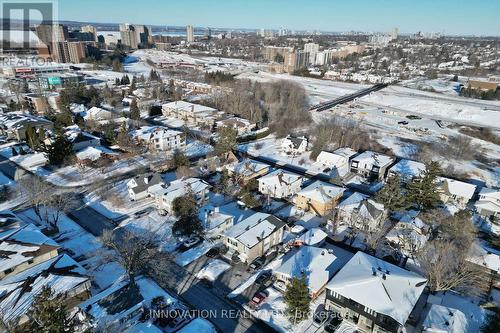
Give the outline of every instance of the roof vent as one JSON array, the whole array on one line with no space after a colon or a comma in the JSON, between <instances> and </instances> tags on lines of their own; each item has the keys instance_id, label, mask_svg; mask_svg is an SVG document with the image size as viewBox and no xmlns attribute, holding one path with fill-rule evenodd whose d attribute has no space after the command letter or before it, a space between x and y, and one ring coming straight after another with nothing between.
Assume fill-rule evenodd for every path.
<instances>
[{"instance_id":1,"label":"roof vent","mask_svg":"<svg viewBox=\"0 0 500 333\"><path fill-rule=\"evenodd\" d=\"M323 255L324 257L325 253L324 250L323 252L322 250L321 255Z\"/></svg>"},{"instance_id":2,"label":"roof vent","mask_svg":"<svg viewBox=\"0 0 500 333\"><path fill-rule=\"evenodd\" d=\"M445 321L445 325L448 326L451 324L447 321Z\"/></svg>"},{"instance_id":3,"label":"roof vent","mask_svg":"<svg viewBox=\"0 0 500 333\"><path fill-rule=\"evenodd\" d=\"M388 275L390 275L390 271L388 269L384 272Z\"/></svg>"},{"instance_id":4,"label":"roof vent","mask_svg":"<svg viewBox=\"0 0 500 333\"><path fill-rule=\"evenodd\" d=\"M384 273L382 276L383 281L384 280L386 280L386 276Z\"/></svg>"}]
</instances>

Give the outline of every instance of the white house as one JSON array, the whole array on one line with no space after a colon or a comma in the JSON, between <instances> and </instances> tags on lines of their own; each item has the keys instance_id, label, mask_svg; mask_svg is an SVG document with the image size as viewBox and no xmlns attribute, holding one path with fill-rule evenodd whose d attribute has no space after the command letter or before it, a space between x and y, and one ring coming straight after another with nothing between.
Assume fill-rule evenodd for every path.
<instances>
[{"instance_id":1,"label":"white house","mask_svg":"<svg viewBox=\"0 0 500 333\"><path fill-rule=\"evenodd\" d=\"M438 190L440 195L440 199L445 203L450 203L455 205L460 208L465 208L467 204L473 197L476 189L476 185L471 184L456 180L444 177L438 177L437 181L438 183Z\"/></svg>"},{"instance_id":2,"label":"white house","mask_svg":"<svg viewBox=\"0 0 500 333\"><path fill-rule=\"evenodd\" d=\"M84 149L88 147L93 147L100 146L101 142L101 139L89 133L82 131L75 125L68 128L65 134L68 139L72 144L73 151L78 151Z\"/></svg>"},{"instance_id":3,"label":"white house","mask_svg":"<svg viewBox=\"0 0 500 333\"><path fill-rule=\"evenodd\" d=\"M105 109L94 106L85 112L83 117L85 121L92 120L96 121L103 120L108 120L113 118L113 114L112 112Z\"/></svg>"},{"instance_id":4,"label":"white house","mask_svg":"<svg viewBox=\"0 0 500 333\"><path fill-rule=\"evenodd\" d=\"M263 255L270 249L282 242L285 224L284 222L272 215L258 212L254 214L225 231L224 236L224 243L228 248L228 252L226 255L231 256L237 254L242 261L248 263L253 261L254 259Z\"/></svg>"},{"instance_id":5,"label":"white house","mask_svg":"<svg viewBox=\"0 0 500 333\"><path fill-rule=\"evenodd\" d=\"M258 179L259 187L259 191L263 194L268 195L275 198L284 198L289 197L300 191L303 177L299 175L278 169Z\"/></svg>"},{"instance_id":6,"label":"white house","mask_svg":"<svg viewBox=\"0 0 500 333\"><path fill-rule=\"evenodd\" d=\"M172 182L165 188L155 191L155 204L157 209L166 213L173 214L173 203L176 198L181 197L189 193L193 195L200 206L206 200L210 186L209 184L202 180L197 178L188 178L186 179L179 179Z\"/></svg>"},{"instance_id":7,"label":"white house","mask_svg":"<svg viewBox=\"0 0 500 333\"><path fill-rule=\"evenodd\" d=\"M238 181L245 183L253 179L268 173L270 168L268 164L263 163L248 159L235 164L231 164L225 166L231 176L236 177Z\"/></svg>"},{"instance_id":8,"label":"white house","mask_svg":"<svg viewBox=\"0 0 500 333\"><path fill-rule=\"evenodd\" d=\"M127 187L130 199L133 201L139 200L147 197L149 188L153 186L164 184L160 174L156 173L149 173L151 174L139 175L134 177L127 182Z\"/></svg>"},{"instance_id":9,"label":"white house","mask_svg":"<svg viewBox=\"0 0 500 333\"><path fill-rule=\"evenodd\" d=\"M356 325L363 332L403 332L406 323L425 288L427 283L426 279L414 273L380 259L358 251L349 261L332 279L327 286L325 306L326 310L338 313L346 320Z\"/></svg>"},{"instance_id":10,"label":"white house","mask_svg":"<svg viewBox=\"0 0 500 333\"><path fill-rule=\"evenodd\" d=\"M187 102L183 101L176 101L168 103L162 105L162 112L164 116L172 117L183 120L187 122L195 125L206 126L214 126L216 118L220 116L221 112L219 110L209 107L197 104Z\"/></svg>"},{"instance_id":11,"label":"white house","mask_svg":"<svg viewBox=\"0 0 500 333\"><path fill-rule=\"evenodd\" d=\"M303 137L296 137L288 136L282 140L281 147L281 151L286 154L289 155L294 155L306 152L309 144L307 138Z\"/></svg>"},{"instance_id":12,"label":"white house","mask_svg":"<svg viewBox=\"0 0 500 333\"><path fill-rule=\"evenodd\" d=\"M246 119L245 119L238 117L232 117L226 119L220 120L216 122L217 128L229 127L237 131L238 135L242 135L250 133L256 126L256 124L252 123Z\"/></svg>"},{"instance_id":13,"label":"white house","mask_svg":"<svg viewBox=\"0 0 500 333\"><path fill-rule=\"evenodd\" d=\"M134 138L140 142L144 143L149 145L150 149L158 151L168 151L172 150L181 149L185 147L186 143L184 135L181 131L172 130L164 127L158 126L144 126L131 133Z\"/></svg>"},{"instance_id":14,"label":"white house","mask_svg":"<svg viewBox=\"0 0 500 333\"><path fill-rule=\"evenodd\" d=\"M426 167L424 163L419 162L405 159L402 159L394 165L389 169L389 176L399 176L403 182L407 182L415 178L419 177L426 171Z\"/></svg>"},{"instance_id":15,"label":"white house","mask_svg":"<svg viewBox=\"0 0 500 333\"><path fill-rule=\"evenodd\" d=\"M362 201L366 200L368 197L367 195L359 193L360 192L355 192L352 194L337 205L336 210L336 219L341 220L350 218L354 212L358 209Z\"/></svg>"},{"instance_id":16,"label":"white house","mask_svg":"<svg viewBox=\"0 0 500 333\"><path fill-rule=\"evenodd\" d=\"M500 223L500 189L495 189L483 187L479 193L479 200L475 202L475 207L478 214L490 220L490 221Z\"/></svg>"},{"instance_id":17,"label":"white house","mask_svg":"<svg viewBox=\"0 0 500 333\"><path fill-rule=\"evenodd\" d=\"M396 160L394 158L386 155L371 151L366 151L352 159L350 168L351 172L359 174L371 180L381 180L385 178L386 172L391 164Z\"/></svg>"},{"instance_id":18,"label":"white house","mask_svg":"<svg viewBox=\"0 0 500 333\"><path fill-rule=\"evenodd\" d=\"M349 166L349 157L342 154L338 154L324 151L322 151L318 156L315 163L313 165L314 168L322 172L325 172L329 174L333 174L341 176L348 172Z\"/></svg>"},{"instance_id":19,"label":"white house","mask_svg":"<svg viewBox=\"0 0 500 333\"><path fill-rule=\"evenodd\" d=\"M468 323L465 314L460 310L436 304L432 304L422 324L422 333L464 333L468 332Z\"/></svg>"},{"instance_id":20,"label":"white house","mask_svg":"<svg viewBox=\"0 0 500 333\"><path fill-rule=\"evenodd\" d=\"M324 248L309 246L302 246L299 250L285 261L277 268L273 270L273 274L278 282L274 285L285 292L287 286L294 277L299 278L304 275L310 294L315 299L324 289L331 277L340 270L340 269L346 262L343 257L339 258L333 253Z\"/></svg>"},{"instance_id":21,"label":"white house","mask_svg":"<svg viewBox=\"0 0 500 333\"><path fill-rule=\"evenodd\" d=\"M212 206L203 208L199 212L199 218L204 228L207 235L214 236L216 237L221 235L228 229L233 226L234 222L234 216L220 212L219 207L210 207Z\"/></svg>"}]
</instances>

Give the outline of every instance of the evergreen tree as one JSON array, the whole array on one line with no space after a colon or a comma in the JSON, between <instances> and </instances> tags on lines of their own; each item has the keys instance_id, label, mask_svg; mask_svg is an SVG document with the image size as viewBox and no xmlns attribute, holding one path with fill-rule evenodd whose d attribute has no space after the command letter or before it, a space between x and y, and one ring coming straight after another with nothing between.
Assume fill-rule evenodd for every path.
<instances>
[{"instance_id":1,"label":"evergreen tree","mask_svg":"<svg viewBox=\"0 0 500 333\"><path fill-rule=\"evenodd\" d=\"M67 310L65 305L63 296L53 294L50 288L45 286L40 293L35 297L31 308L28 312L28 317L31 319L28 324L28 331L31 332L58 333L64 333L76 332L76 323Z\"/></svg>"},{"instance_id":2,"label":"evergreen tree","mask_svg":"<svg viewBox=\"0 0 500 333\"><path fill-rule=\"evenodd\" d=\"M177 235L189 236L194 234L199 235L203 233L203 226L202 226L198 216L198 208L196 199L192 193L189 192L185 195L174 199L173 204L173 209L175 216L179 218L174 224L172 228L173 233Z\"/></svg>"},{"instance_id":3,"label":"evergreen tree","mask_svg":"<svg viewBox=\"0 0 500 333\"><path fill-rule=\"evenodd\" d=\"M135 120L139 120L140 118L140 111L138 107L136 99L133 99L131 103L130 104L130 119Z\"/></svg>"},{"instance_id":4,"label":"evergreen tree","mask_svg":"<svg viewBox=\"0 0 500 333\"><path fill-rule=\"evenodd\" d=\"M67 139L65 135L60 133L55 139L53 143L48 147L47 152L50 164L57 166L61 166L68 158L73 155L73 150L72 143Z\"/></svg>"},{"instance_id":5,"label":"evergreen tree","mask_svg":"<svg viewBox=\"0 0 500 333\"><path fill-rule=\"evenodd\" d=\"M376 195L374 199L378 202L383 204L385 208L392 212L399 211L405 209L407 205L406 198L402 190L400 176L391 176L387 181L385 185Z\"/></svg>"},{"instance_id":6,"label":"evergreen tree","mask_svg":"<svg viewBox=\"0 0 500 333\"><path fill-rule=\"evenodd\" d=\"M39 135L36 131L32 126L28 126L26 129L26 141L28 145L31 149L36 150L40 145L40 140ZM43 132L43 129L40 129L40 132Z\"/></svg>"},{"instance_id":7,"label":"evergreen tree","mask_svg":"<svg viewBox=\"0 0 500 333\"><path fill-rule=\"evenodd\" d=\"M179 150L175 150L173 156L173 162L174 166L177 170L178 167L184 166L188 166L190 162L188 158L183 152Z\"/></svg>"},{"instance_id":8,"label":"evergreen tree","mask_svg":"<svg viewBox=\"0 0 500 333\"><path fill-rule=\"evenodd\" d=\"M136 89L136 78L134 75L130 84L129 91L128 90L129 95L132 95L133 93Z\"/></svg>"},{"instance_id":9,"label":"evergreen tree","mask_svg":"<svg viewBox=\"0 0 500 333\"><path fill-rule=\"evenodd\" d=\"M286 289L284 296L285 303L287 306L287 314L290 320L296 323L306 319L308 315L311 299L306 281L305 275L300 277L301 278L294 277L291 279L289 284Z\"/></svg>"},{"instance_id":10,"label":"evergreen tree","mask_svg":"<svg viewBox=\"0 0 500 333\"><path fill-rule=\"evenodd\" d=\"M120 79L118 78L116 78L115 81L115 86L119 86L121 83Z\"/></svg>"},{"instance_id":11,"label":"evergreen tree","mask_svg":"<svg viewBox=\"0 0 500 333\"><path fill-rule=\"evenodd\" d=\"M221 155L227 153L231 151L236 147L237 141L237 131L230 127L224 126L218 130L217 142L215 146L215 153L220 156Z\"/></svg>"},{"instance_id":12,"label":"evergreen tree","mask_svg":"<svg viewBox=\"0 0 500 333\"><path fill-rule=\"evenodd\" d=\"M417 208L424 210L432 209L438 204L440 203L440 198L438 190L438 185L436 181L438 176L442 172L438 162L432 161L426 165L426 171L419 177L412 180L407 186L407 195L408 203L416 205Z\"/></svg>"}]
</instances>

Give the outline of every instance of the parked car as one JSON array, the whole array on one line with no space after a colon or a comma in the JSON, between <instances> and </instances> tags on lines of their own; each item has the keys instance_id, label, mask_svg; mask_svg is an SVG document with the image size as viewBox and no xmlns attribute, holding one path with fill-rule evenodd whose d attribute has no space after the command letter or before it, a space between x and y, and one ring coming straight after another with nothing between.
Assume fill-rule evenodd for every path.
<instances>
[{"instance_id":1,"label":"parked car","mask_svg":"<svg viewBox=\"0 0 500 333\"><path fill-rule=\"evenodd\" d=\"M255 281L256 284L261 285L268 281L268 280L272 279L272 273L269 271L262 271L258 276Z\"/></svg>"},{"instance_id":2,"label":"parked car","mask_svg":"<svg viewBox=\"0 0 500 333\"><path fill-rule=\"evenodd\" d=\"M250 263L248 270L249 271L254 271L260 268L264 265L265 261L265 258L263 257L259 257L254 260L254 261Z\"/></svg>"},{"instance_id":3,"label":"parked car","mask_svg":"<svg viewBox=\"0 0 500 333\"><path fill-rule=\"evenodd\" d=\"M214 258L218 256L219 256L220 252L220 249L216 247L212 248L206 253L206 256L210 258Z\"/></svg>"},{"instance_id":4,"label":"parked car","mask_svg":"<svg viewBox=\"0 0 500 333\"><path fill-rule=\"evenodd\" d=\"M328 333L334 333L338 328L342 322L343 320L340 314L336 313L333 313L331 317L330 321L328 321L324 328L324 331Z\"/></svg>"},{"instance_id":5,"label":"parked car","mask_svg":"<svg viewBox=\"0 0 500 333\"><path fill-rule=\"evenodd\" d=\"M408 125L408 121L399 121L398 124L401 125Z\"/></svg>"},{"instance_id":6,"label":"parked car","mask_svg":"<svg viewBox=\"0 0 500 333\"><path fill-rule=\"evenodd\" d=\"M318 327L322 326L329 318L329 312L325 310L325 308L323 304L320 304L316 310L315 314L313 316L313 325L317 326Z\"/></svg>"},{"instance_id":7,"label":"parked car","mask_svg":"<svg viewBox=\"0 0 500 333\"><path fill-rule=\"evenodd\" d=\"M152 210L147 208L142 210L141 210L134 213L134 217L137 218L138 218L142 217L146 215L152 211Z\"/></svg>"},{"instance_id":8,"label":"parked car","mask_svg":"<svg viewBox=\"0 0 500 333\"><path fill-rule=\"evenodd\" d=\"M183 242L183 246L185 249L189 249L193 247L199 243L201 242L201 238L197 236L193 236Z\"/></svg>"},{"instance_id":9,"label":"parked car","mask_svg":"<svg viewBox=\"0 0 500 333\"><path fill-rule=\"evenodd\" d=\"M257 292L252 298L249 303L249 306L254 309L257 309L264 301L269 295L267 291L259 291L261 292Z\"/></svg>"}]
</instances>

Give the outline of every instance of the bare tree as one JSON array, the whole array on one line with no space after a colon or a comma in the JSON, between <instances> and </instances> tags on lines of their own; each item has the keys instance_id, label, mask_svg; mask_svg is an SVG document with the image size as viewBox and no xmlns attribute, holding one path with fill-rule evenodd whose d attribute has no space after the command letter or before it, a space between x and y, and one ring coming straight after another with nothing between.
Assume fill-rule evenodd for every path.
<instances>
[{"instance_id":1,"label":"bare tree","mask_svg":"<svg viewBox=\"0 0 500 333\"><path fill-rule=\"evenodd\" d=\"M470 293L477 293L477 287L483 283L483 277L484 273L466 260L466 252L451 241L445 240L435 240L427 243L417 254L417 259L428 280L428 286L432 292L439 291L443 291L455 289L460 290L466 290Z\"/></svg>"},{"instance_id":2,"label":"bare tree","mask_svg":"<svg viewBox=\"0 0 500 333\"><path fill-rule=\"evenodd\" d=\"M114 250L112 253L113 259L120 263L124 268L129 276L130 284L135 286L135 277L149 269L153 269L156 261L160 255L157 247L155 238L151 235L136 235L122 228L115 231L109 230L104 231L102 237L102 242L108 247Z\"/></svg>"},{"instance_id":3,"label":"bare tree","mask_svg":"<svg viewBox=\"0 0 500 333\"><path fill-rule=\"evenodd\" d=\"M51 193L53 189L52 186L47 183L37 176L28 175L23 178L19 180L19 189L22 194L26 196L27 200L26 200L29 205L32 205L35 213L41 221L43 221L41 209L48 201Z\"/></svg>"},{"instance_id":4,"label":"bare tree","mask_svg":"<svg viewBox=\"0 0 500 333\"><path fill-rule=\"evenodd\" d=\"M75 208L76 208L78 201L73 193L62 193L60 194L55 194L49 197L45 203L45 206L42 210L45 216L45 220L50 226L53 230L58 230L58 224L61 216Z\"/></svg>"}]
</instances>

